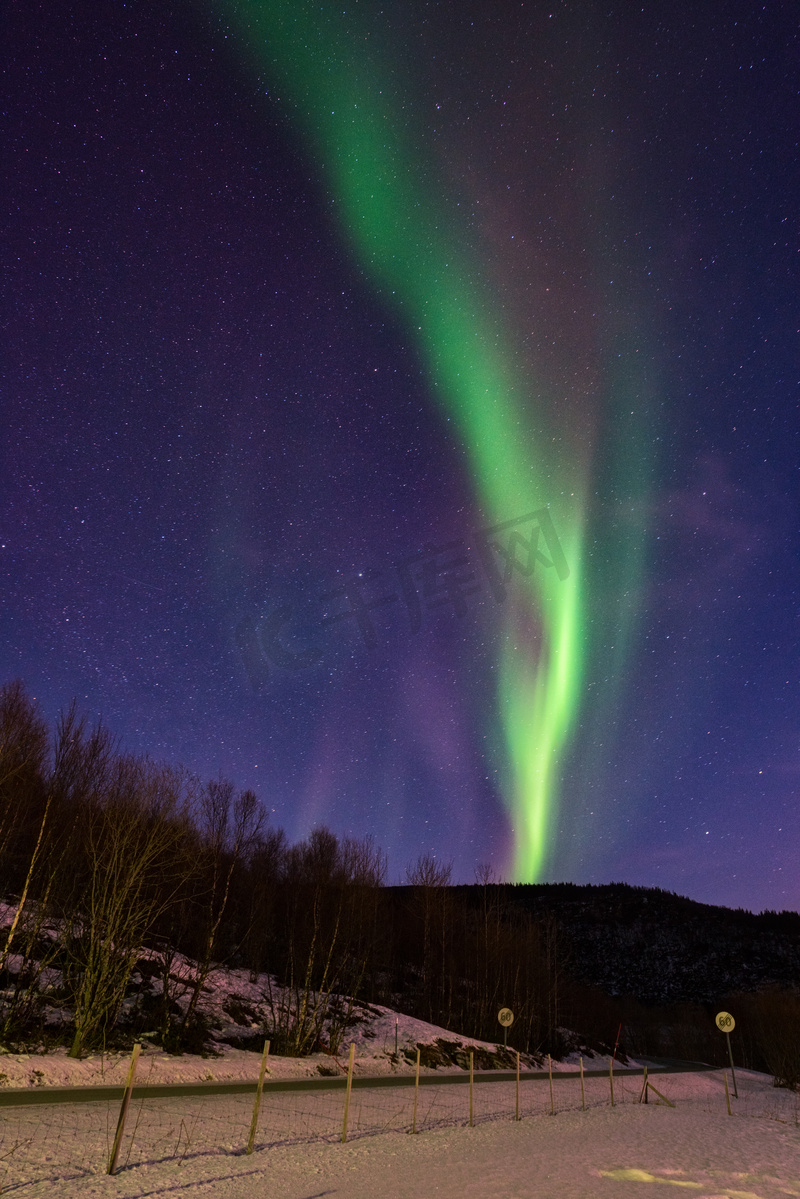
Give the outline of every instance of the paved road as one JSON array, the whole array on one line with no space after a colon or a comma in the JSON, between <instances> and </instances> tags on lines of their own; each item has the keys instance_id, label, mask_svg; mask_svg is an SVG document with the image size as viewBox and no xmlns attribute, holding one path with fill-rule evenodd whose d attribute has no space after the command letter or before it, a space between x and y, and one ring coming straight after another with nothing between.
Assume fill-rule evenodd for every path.
<instances>
[{"instance_id":1,"label":"paved road","mask_svg":"<svg viewBox=\"0 0 800 1199\"><path fill-rule=\"evenodd\" d=\"M118 1086L96 1086L9 1088L0 1089L0 1107L44 1104L122 1101L124 1087ZM133 1098L156 1098L248 1094L254 1094L257 1083L250 1081L139 1085L134 1087ZM346 1077L266 1080L263 1092L300 1092L344 1089ZM707 1064L681 1061L677 1059L642 1059L651 1073L703 1072L715 1069ZM414 1086L414 1075L353 1076L352 1089ZM428 1074L420 1076L420 1086L469 1084L469 1075L466 1071L459 1074ZM515 1081L515 1071L483 1071L474 1073L475 1085ZM549 1079L548 1071L526 1071L520 1073L520 1082L539 1082ZM629 1076L643 1075L643 1068L628 1069L618 1066L615 1074ZM608 1070L585 1069L585 1077L608 1077ZM577 1076L578 1072L559 1071L553 1075L554 1081Z\"/></svg>"}]
</instances>

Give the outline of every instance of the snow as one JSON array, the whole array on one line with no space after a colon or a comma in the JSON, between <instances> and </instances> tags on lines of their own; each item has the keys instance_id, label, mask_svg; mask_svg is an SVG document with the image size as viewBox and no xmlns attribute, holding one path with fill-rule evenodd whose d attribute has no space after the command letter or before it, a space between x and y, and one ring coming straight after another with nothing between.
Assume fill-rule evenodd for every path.
<instances>
[{"instance_id":1,"label":"snow","mask_svg":"<svg viewBox=\"0 0 800 1199\"><path fill-rule=\"evenodd\" d=\"M514 1067L514 1051L504 1052L501 1038L496 1043L468 1037L382 1006L331 995L331 1008L349 1012L349 1025L333 1039L329 1020L323 1024L323 1041L326 1037L329 1050L300 1058L269 1056L268 1077L274 1079L303 1078L346 1073L350 1042L356 1045L355 1074L413 1075L418 1045L424 1049L421 1073L460 1073L468 1067L468 1052L474 1050L475 1070ZM252 976L249 971L220 965L213 968L203 986L196 1009L210 1030L206 1055L165 1053L144 1033L137 1079L151 1084L255 1081L265 1030L288 1023L299 1005L298 998L266 972ZM0 1088L122 1085L128 1072L129 1052L90 1052L79 1061L67 1057L67 1049L41 1045L38 1052L8 1053L0 1046ZM140 995L161 995L163 962L156 950L142 948L132 976L132 992L122 1004L120 1027L133 1013ZM57 998L62 974L37 962L44 1022L51 1039L71 1023L74 1013ZM169 957L174 1002L185 1011L192 982L197 976L198 964L177 951ZM521 1069L543 1069L548 1065L542 1054L521 1054ZM608 1069L609 1057L594 1056L584 1048L585 1067ZM551 1066L555 1073L577 1067L578 1052ZM10 924L15 908L0 902L0 929ZM7 962L12 977L23 967L22 956L11 954ZM41 930L42 939L56 941L58 931L46 925ZM575 1035L562 1030L568 1042L579 1043ZM310 993L312 1007L317 997Z\"/></svg>"},{"instance_id":2,"label":"snow","mask_svg":"<svg viewBox=\"0 0 800 1199\"><path fill-rule=\"evenodd\" d=\"M499 1044L478 1041L376 1005L357 1004L337 1055L322 1052L306 1058L270 1057L253 1155L244 1154L253 1106L253 1094L134 1099L130 1106L117 1175L104 1174L119 1114L119 1101L0 1106L0 1188L24 1196L100 1196L117 1199L162 1195L216 1199L318 1199L334 1195L346 1199L507 1199L534 1195L551 1199L619 1199L672 1189L706 1199L774 1199L800 1195L800 1096L775 1089L767 1076L738 1070L739 1098L731 1098L733 1117L728 1115L721 1072L658 1074L651 1081L676 1107L654 1101L640 1105L642 1078L615 1064L615 1107L610 1106L607 1057L582 1052L585 1070L602 1070L605 1076L585 1078L582 1110L577 1051L553 1065L552 1101L548 1078L522 1079L519 1122L515 1121L515 1083L493 1079L474 1086L472 1128L464 1066L471 1047L479 1064L498 1057ZM257 1044L259 1028L270 1027L289 996L268 976L221 968L210 976L199 1005L213 1031L207 1055L167 1055L145 1037L136 1080L141 1084L256 1081L260 1055L225 1043L246 1034ZM0 1053L0 1087L5 1094L32 1088L122 1085L128 1069L129 1053L96 1053L75 1061L63 1050L33 1053ZM335 1075L343 1079L350 1041L356 1044L355 1076L361 1084L352 1091L347 1144L341 1144L344 1088L281 1090L270 1084ZM440 1064L423 1068L416 1115L418 1135L412 1135L414 1086L368 1087L368 1078L412 1077L419 1044ZM525 1056L522 1069L546 1070L546 1059ZM45 981L57 988L57 971ZM191 974L191 962L176 963ZM62 1014L51 1005L52 1022Z\"/></svg>"},{"instance_id":3,"label":"snow","mask_svg":"<svg viewBox=\"0 0 800 1199\"><path fill-rule=\"evenodd\" d=\"M248 1081L257 1079L261 1045L258 1029L272 1026L275 1012L287 1001L286 991L265 973L252 980L247 970L218 969L210 975L197 1008L213 1027L208 1055L171 1055L144 1039L136 1080L150 1084ZM413 1075L417 1045L429 1047L440 1064L420 1069L422 1074L463 1073L470 1048L476 1052L476 1069L480 1068L480 1052L497 1056L503 1044L467 1037L385 1007L344 1000L352 1005L352 1023L336 1053L318 1053L302 1058L269 1056L267 1077L274 1079L306 1078L346 1073L350 1042L356 1044L355 1075ZM39 1053L9 1053L0 1048L0 1087L122 1085L127 1075L129 1052L93 1052L78 1061L68 1057L66 1047ZM222 1038L244 1035L252 1036L260 1051L243 1050L230 1045ZM521 1054L521 1069L546 1069L546 1057ZM584 1051L586 1069L608 1069L609 1056L593 1056ZM579 1056L575 1053L551 1065L554 1072L575 1070ZM229 1011L246 1012L253 1019L246 1024L235 1023ZM189 972L191 964L177 954L177 970ZM60 1007L51 1009L49 1024L62 1016ZM153 979L150 987L159 987L158 979ZM506 1064L513 1066L513 1051Z\"/></svg>"},{"instance_id":4,"label":"snow","mask_svg":"<svg viewBox=\"0 0 800 1199\"><path fill-rule=\"evenodd\" d=\"M555 1115L551 1115L548 1082L528 1082L521 1088L523 1118L515 1123L513 1082L475 1086L475 1127L467 1127L468 1086L431 1086L420 1089L420 1112L438 1093L449 1108L438 1113L451 1122L409 1136L411 1087L352 1091L351 1140L340 1144L343 1090L319 1093L322 1141L276 1136L274 1121L301 1102L294 1093L267 1098L253 1155L244 1154L251 1104L248 1097L161 1100L131 1105L119 1173L112 1178L101 1173L116 1121L117 1105L90 1104L1 1109L5 1175L0 1181L20 1195L103 1196L116 1199L172 1194L200 1199L252 1199L257 1196L305 1199L339 1196L343 1199L508 1199L531 1195L570 1199L614 1199L679 1191L703 1199L775 1199L800 1195L800 1133L797 1095L775 1090L766 1076L737 1070L740 1098L731 1100L734 1116L728 1117L721 1073L657 1075L655 1085L677 1106L638 1103L642 1078L620 1076L612 1109L605 1078L586 1079L587 1110L582 1112L578 1077L561 1073L554 1084ZM146 1144L148 1122L163 1142ZM177 1128L191 1143L170 1144ZM47 1136L34 1136L34 1124L46 1127ZM400 1125L392 1113L404 1106Z\"/></svg>"},{"instance_id":5,"label":"snow","mask_svg":"<svg viewBox=\"0 0 800 1199\"><path fill-rule=\"evenodd\" d=\"M339 1056L319 1052L300 1059L269 1054L266 1078L274 1080L316 1078L322 1075L346 1075L350 1041L356 1044L354 1076L412 1076L415 1072L414 1056L417 1045L435 1046L440 1041L468 1052L470 1048L496 1053L498 1045L471 1038L463 1038L443 1028L375 1006L373 1020L347 1037ZM80 1060L70 1058L65 1047L42 1053L9 1053L0 1048L0 1089L12 1088L124 1085L131 1055L126 1052L90 1053ZM209 1056L167 1054L158 1047L143 1043L135 1080L141 1084L256 1081L261 1055L219 1042ZM455 1063L420 1069L421 1076L464 1073L464 1069ZM585 1054L584 1069L608 1071L609 1056ZM562 1061L552 1061L552 1073L575 1072L579 1055L571 1054ZM521 1069L547 1069L547 1060L525 1056L521 1056ZM394 1058L395 1019L397 1023L399 1055ZM624 1071L623 1065L615 1064L615 1073ZM631 1069L639 1064L630 1060Z\"/></svg>"}]
</instances>

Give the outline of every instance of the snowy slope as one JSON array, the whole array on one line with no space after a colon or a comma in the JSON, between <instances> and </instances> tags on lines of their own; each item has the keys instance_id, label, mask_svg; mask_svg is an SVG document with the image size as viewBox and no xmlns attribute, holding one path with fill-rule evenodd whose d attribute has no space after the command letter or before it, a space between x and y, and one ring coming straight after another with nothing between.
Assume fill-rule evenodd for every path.
<instances>
[{"instance_id":1,"label":"snowy slope","mask_svg":"<svg viewBox=\"0 0 800 1199\"><path fill-rule=\"evenodd\" d=\"M422 1046L422 1073L459 1072L468 1067L468 1051L473 1049L475 1069L513 1068L514 1052L504 1052L502 1044L472 1039L381 1006L353 1003L352 1022L337 1053L318 1053L302 1058L270 1056L268 1070L271 1078L297 1078L346 1073L350 1042L356 1043L356 1073L372 1075L414 1073L417 1046ZM249 1080L257 1078L262 1037L257 1030L271 1028L275 1010L286 1001L285 991L264 973L252 982L248 971L219 968L210 975L197 1007L212 1028L206 1054L169 1055L144 1038L138 1080L152 1083ZM0 1087L108 1085L124 1083L129 1061L128 1052L92 1052L81 1060L72 1060L63 1048L31 1053L8 1053L0 1049ZM521 1069L542 1069L544 1058L522 1054ZM587 1068L608 1068L608 1057L594 1057L584 1050ZM552 1062L555 1071L576 1068L577 1052L562 1062ZM254 1052L234 1047L237 1040L244 1038L252 1042ZM52 1009L51 1021L62 1017L61 1009ZM159 987L159 980L153 978L148 986ZM178 1002L188 1003L185 995Z\"/></svg>"}]
</instances>

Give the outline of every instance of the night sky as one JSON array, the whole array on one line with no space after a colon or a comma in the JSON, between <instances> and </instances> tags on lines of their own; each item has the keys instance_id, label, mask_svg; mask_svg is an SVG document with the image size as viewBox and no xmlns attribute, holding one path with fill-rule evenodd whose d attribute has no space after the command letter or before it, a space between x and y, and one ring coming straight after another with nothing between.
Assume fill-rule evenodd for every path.
<instances>
[{"instance_id":1,"label":"night sky","mask_svg":"<svg viewBox=\"0 0 800 1199\"><path fill-rule=\"evenodd\" d=\"M371 836L387 851L392 882L423 852L453 863L453 881L471 882L480 863L515 880L628 881L752 910L800 908L798 669L799 509L797 8L791 3L587 3L247 0L213 3L14 0L4 7L2 440L0 444L0 683L21 676L50 720L72 700L107 723L125 747L254 789L292 840L325 823L340 835Z\"/></svg>"}]
</instances>

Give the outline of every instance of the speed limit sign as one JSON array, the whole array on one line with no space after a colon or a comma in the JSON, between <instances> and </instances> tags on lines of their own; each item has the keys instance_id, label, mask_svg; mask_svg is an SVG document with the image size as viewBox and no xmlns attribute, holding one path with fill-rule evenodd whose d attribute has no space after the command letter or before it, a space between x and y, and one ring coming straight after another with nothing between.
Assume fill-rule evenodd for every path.
<instances>
[{"instance_id":1,"label":"speed limit sign","mask_svg":"<svg viewBox=\"0 0 800 1199\"><path fill-rule=\"evenodd\" d=\"M738 1099L738 1090L737 1086L730 1039L730 1034L735 1027L735 1021L733 1016L729 1012L722 1011L717 1014L715 1018L715 1022L720 1031L724 1032L726 1036L729 1057L734 1090L734 1097Z\"/></svg>"},{"instance_id":2,"label":"speed limit sign","mask_svg":"<svg viewBox=\"0 0 800 1199\"><path fill-rule=\"evenodd\" d=\"M508 1030L514 1021L514 1015L512 1010L507 1007L502 1007L498 1013L498 1021L503 1028L504 1032L504 1045L507 1046L508 1034Z\"/></svg>"}]
</instances>

